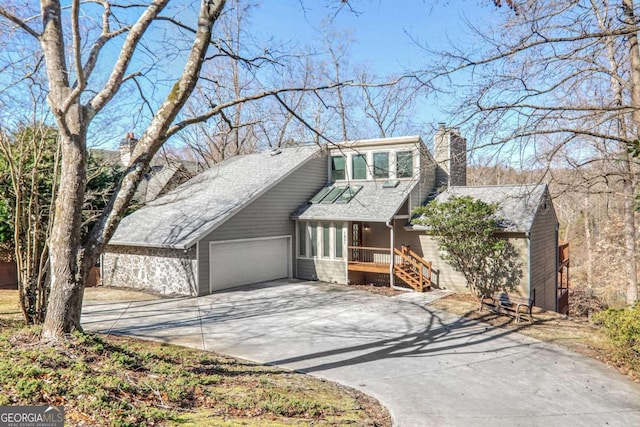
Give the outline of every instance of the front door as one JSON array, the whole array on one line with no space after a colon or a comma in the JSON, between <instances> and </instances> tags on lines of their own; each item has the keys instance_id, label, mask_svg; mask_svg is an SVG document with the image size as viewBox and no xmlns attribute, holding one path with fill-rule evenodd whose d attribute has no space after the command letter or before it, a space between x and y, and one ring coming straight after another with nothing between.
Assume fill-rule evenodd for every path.
<instances>
[{"instance_id":1,"label":"front door","mask_svg":"<svg viewBox=\"0 0 640 427\"><path fill-rule=\"evenodd\" d=\"M351 222L351 246L358 247L353 249L352 248L351 259L353 261L360 261L360 251L358 248L363 246L362 237L362 222Z\"/></svg>"}]
</instances>

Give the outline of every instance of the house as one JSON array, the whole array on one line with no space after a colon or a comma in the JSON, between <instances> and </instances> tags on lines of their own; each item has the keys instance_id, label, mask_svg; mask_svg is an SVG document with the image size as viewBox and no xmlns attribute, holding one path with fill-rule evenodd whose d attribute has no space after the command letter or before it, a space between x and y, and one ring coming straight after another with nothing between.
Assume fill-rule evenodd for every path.
<instances>
[{"instance_id":1,"label":"house","mask_svg":"<svg viewBox=\"0 0 640 427\"><path fill-rule=\"evenodd\" d=\"M435 135L433 156L419 136L352 141L333 146L302 146L233 157L200 174L125 218L112 238L103 257L103 284L144 289L164 294L203 295L223 289L279 278L295 278L342 283L386 283L396 287L421 291L433 286L456 290L466 290L465 281L440 258L435 244L423 230L410 224L413 208L434 197L442 198L457 194L467 194L489 201L497 201L510 225L498 231L519 247L525 269L519 293L534 296L539 307L555 311L557 286L557 221L546 186L466 187L466 143L457 130L441 127Z\"/></svg>"},{"instance_id":2,"label":"house","mask_svg":"<svg viewBox=\"0 0 640 427\"><path fill-rule=\"evenodd\" d=\"M467 186L450 187L437 195L434 200L441 202L455 196L466 196L498 205L497 217L501 219L496 234L508 240L518 251L523 268L521 280L516 290L519 294L533 297L536 306L556 311L557 294L558 252L558 222L547 186L543 184L535 185ZM437 286L459 292L466 292L464 277L441 259L436 243L433 238L424 232L425 227L416 225L408 225L405 229L413 232L405 235L407 244L420 248L421 255L439 267Z\"/></svg>"},{"instance_id":3,"label":"house","mask_svg":"<svg viewBox=\"0 0 640 427\"><path fill-rule=\"evenodd\" d=\"M200 164L164 155L157 155L151 160L150 165L137 189L133 199L140 204L144 204L165 194L204 170ZM131 154L136 144L137 140L132 132L128 132L119 144L118 151L99 149L90 149L90 155L101 160L102 164L114 167L125 168L130 166Z\"/></svg>"}]
</instances>

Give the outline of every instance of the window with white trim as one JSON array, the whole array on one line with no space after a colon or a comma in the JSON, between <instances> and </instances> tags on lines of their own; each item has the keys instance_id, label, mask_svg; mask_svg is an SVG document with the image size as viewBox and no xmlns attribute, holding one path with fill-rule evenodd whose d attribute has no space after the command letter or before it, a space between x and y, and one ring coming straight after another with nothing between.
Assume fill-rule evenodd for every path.
<instances>
[{"instance_id":1,"label":"window with white trim","mask_svg":"<svg viewBox=\"0 0 640 427\"><path fill-rule=\"evenodd\" d=\"M343 223L336 223L335 226L335 245L334 243L335 253L334 251L335 258L339 259L343 258L343 248L344 244L343 233Z\"/></svg>"},{"instance_id":2,"label":"window with white trim","mask_svg":"<svg viewBox=\"0 0 640 427\"><path fill-rule=\"evenodd\" d=\"M331 257L331 223L322 223L322 257L327 258Z\"/></svg>"},{"instance_id":3,"label":"window with white trim","mask_svg":"<svg viewBox=\"0 0 640 427\"><path fill-rule=\"evenodd\" d=\"M345 245L346 240L344 235L345 225L341 222L312 222L298 221L298 258L319 258L340 260L344 259Z\"/></svg>"},{"instance_id":4,"label":"window with white trim","mask_svg":"<svg viewBox=\"0 0 640 427\"><path fill-rule=\"evenodd\" d=\"M373 174L374 178L383 178L387 179L389 176L389 152L377 152L373 154Z\"/></svg>"},{"instance_id":5,"label":"window with white trim","mask_svg":"<svg viewBox=\"0 0 640 427\"><path fill-rule=\"evenodd\" d=\"M367 179L367 162L365 154L354 154L352 157L352 179Z\"/></svg>"},{"instance_id":6,"label":"window with white trim","mask_svg":"<svg viewBox=\"0 0 640 427\"><path fill-rule=\"evenodd\" d=\"M298 222L298 255L304 258L307 254L307 222Z\"/></svg>"},{"instance_id":7,"label":"window with white trim","mask_svg":"<svg viewBox=\"0 0 640 427\"><path fill-rule=\"evenodd\" d=\"M409 151L403 151L399 152L396 152L396 178L409 178L413 177L414 170L413 161L413 152Z\"/></svg>"},{"instance_id":8,"label":"window with white trim","mask_svg":"<svg viewBox=\"0 0 640 427\"><path fill-rule=\"evenodd\" d=\"M344 156L331 156L331 181L334 182L338 180L346 180L346 160Z\"/></svg>"},{"instance_id":9,"label":"window with white trim","mask_svg":"<svg viewBox=\"0 0 640 427\"><path fill-rule=\"evenodd\" d=\"M313 257L317 257L318 253L318 224L316 223L311 223L309 224L310 228L310 256Z\"/></svg>"}]
</instances>

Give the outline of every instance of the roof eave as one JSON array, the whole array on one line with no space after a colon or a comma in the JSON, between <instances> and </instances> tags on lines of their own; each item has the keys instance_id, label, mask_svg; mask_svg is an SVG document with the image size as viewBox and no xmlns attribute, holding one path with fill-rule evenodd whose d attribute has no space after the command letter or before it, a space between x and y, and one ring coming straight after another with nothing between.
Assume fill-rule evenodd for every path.
<instances>
[{"instance_id":1,"label":"roof eave","mask_svg":"<svg viewBox=\"0 0 640 427\"><path fill-rule=\"evenodd\" d=\"M113 241L109 241L107 246L117 246L140 247L151 248L164 249L168 249L185 250L191 247L191 244L161 244L145 242L135 242Z\"/></svg>"}]
</instances>

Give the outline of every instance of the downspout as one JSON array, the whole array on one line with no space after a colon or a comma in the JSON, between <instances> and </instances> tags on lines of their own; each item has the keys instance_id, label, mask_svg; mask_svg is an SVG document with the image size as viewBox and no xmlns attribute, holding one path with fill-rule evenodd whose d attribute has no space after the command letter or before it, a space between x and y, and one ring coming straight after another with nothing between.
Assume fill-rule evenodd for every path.
<instances>
[{"instance_id":1,"label":"downspout","mask_svg":"<svg viewBox=\"0 0 640 427\"><path fill-rule=\"evenodd\" d=\"M556 223L555 232L555 259L554 270L555 292L555 311L558 312L558 276L559 254L559 223ZM568 284L568 277L567 282ZM568 293L568 288L567 291Z\"/></svg>"},{"instance_id":2,"label":"downspout","mask_svg":"<svg viewBox=\"0 0 640 427\"><path fill-rule=\"evenodd\" d=\"M529 293L528 297L531 298L533 282L532 279L533 278L532 273L531 266L532 268L531 261L531 235L530 231L525 232L525 236L527 240L527 262L528 284L528 288ZM536 304L535 297L535 288L534 291L534 304Z\"/></svg>"},{"instance_id":3,"label":"downspout","mask_svg":"<svg viewBox=\"0 0 640 427\"><path fill-rule=\"evenodd\" d=\"M99 257L100 261L100 267L99 271L100 277L99 283L95 286L104 286L104 255L102 252Z\"/></svg>"},{"instance_id":4,"label":"downspout","mask_svg":"<svg viewBox=\"0 0 640 427\"><path fill-rule=\"evenodd\" d=\"M390 284L391 288L396 289L394 282L394 263L395 265L394 259L395 255L394 254L394 227L392 222L393 220L393 216L390 220L386 221L386 225L390 230L390 272L389 270L390 278Z\"/></svg>"}]
</instances>

